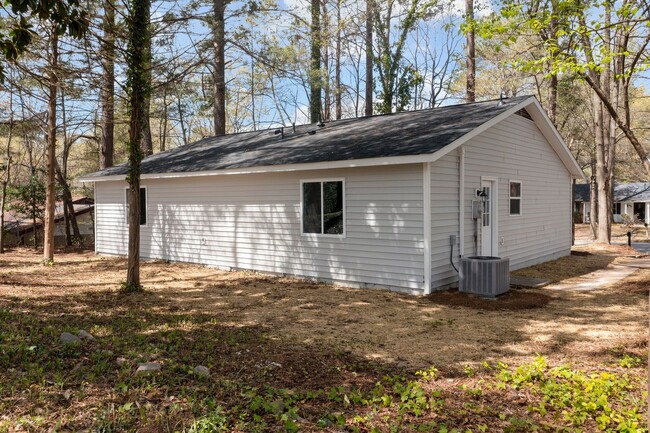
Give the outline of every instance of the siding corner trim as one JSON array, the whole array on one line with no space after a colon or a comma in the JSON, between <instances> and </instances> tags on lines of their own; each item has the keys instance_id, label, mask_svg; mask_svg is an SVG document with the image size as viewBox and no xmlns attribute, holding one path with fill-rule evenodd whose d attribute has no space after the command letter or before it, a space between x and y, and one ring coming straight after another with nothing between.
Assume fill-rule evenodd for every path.
<instances>
[{"instance_id":1,"label":"siding corner trim","mask_svg":"<svg viewBox=\"0 0 650 433\"><path fill-rule=\"evenodd\" d=\"M431 189L431 162L424 162L423 165L423 238L424 252L423 250L424 282L423 292L426 296L431 293L431 285L432 263L431 248L432 226L432 212Z\"/></svg>"}]
</instances>

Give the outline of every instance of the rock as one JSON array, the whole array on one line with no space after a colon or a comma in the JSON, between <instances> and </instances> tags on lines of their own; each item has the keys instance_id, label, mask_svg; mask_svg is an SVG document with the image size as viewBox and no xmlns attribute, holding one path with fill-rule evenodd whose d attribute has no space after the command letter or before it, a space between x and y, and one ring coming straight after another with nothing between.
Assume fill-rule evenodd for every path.
<instances>
[{"instance_id":1,"label":"rock","mask_svg":"<svg viewBox=\"0 0 650 433\"><path fill-rule=\"evenodd\" d=\"M80 339L87 341L95 341L95 337L86 331L84 330L79 330L77 334Z\"/></svg>"},{"instance_id":2,"label":"rock","mask_svg":"<svg viewBox=\"0 0 650 433\"><path fill-rule=\"evenodd\" d=\"M116 364L120 367L122 367L127 362L126 358L120 357L119 356L116 360Z\"/></svg>"},{"instance_id":3,"label":"rock","mask_svg":"<svg viewBox=\"0 0 650 433\"><path fill-rule=\"evenodd\" d=\"M152 362L144 362L146 363L142 363L138 364L138 367L136 371L136 374L145 374L160 371L161 369L161 365L160 363Z\"/></svg>"},{"instance_id":4,"label":"rock","mask_svg":"<svg viewBox=\"0 0 650 433\"><path fill-rule=\"evenodd\" d=\"M209 368L205 366L200 365L195 367L193 371L194 375L195 375L199 377L206 377L210 376L210 372Z\"/></svg>"},{"instance_id":5,"label":"rock","mask_svg":"<svg viewBox=\"0 0 650 433\"><path fill-rule=\"evenodd\" d=\"M78 337L72 334L67 332L63 332L60 336L59 341L63 344L78 344L82 342L82 340Z\"/></svg>"}]
</instances>

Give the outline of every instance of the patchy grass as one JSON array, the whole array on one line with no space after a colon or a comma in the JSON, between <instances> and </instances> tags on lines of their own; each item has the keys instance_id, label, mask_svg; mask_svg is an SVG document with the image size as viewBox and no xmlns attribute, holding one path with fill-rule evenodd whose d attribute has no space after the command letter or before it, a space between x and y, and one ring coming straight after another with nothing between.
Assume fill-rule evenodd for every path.
<instances>
[{"instance_id":1,"label":"patchy grass","mask_svg":"<svg viewBox=\"0 0 650 433\"><path fill-rule=\"evenodd\" d=\"M356 290L241 272L228 273L193 265L150 262L142 264L144 293L121 294L117 291L125 273L125 260L98 257L88 252L57 255L55 266L43 267L36 252L19 249L0 257L0 431L272 432L276 431L443 432L520 431L642 431L646 322L648 273L643 269L615 288L585 293L517 289L496 302L448 292L417 298L384 291ZM96 341L73 346L59 345L59 333L82 330L95 334ZM614 257L570 256L566 269L610 264ZM162 371L146 376L134 375L138 362L160 361ZM196 364L209 366L212 376L200 379L191 372ZM555 267L566 267L560 259Z\"/></svg>"},{"instance_id":2,"label":"patchy grass","mask_svg":"<svg viewBox=\"0 0 650 433\"><path fill-rule=\"evenodd\" d=\"M513 272L514 275L526 276L529 277L547 279L553 282L557 282L571 278L579 277L600 269L602 269L615 262L617 256L608 251L600 254L593 254L584 248L575 248L572 255ZM595 247L590 247L592 252Z\"/></svg>"}]
</instances>

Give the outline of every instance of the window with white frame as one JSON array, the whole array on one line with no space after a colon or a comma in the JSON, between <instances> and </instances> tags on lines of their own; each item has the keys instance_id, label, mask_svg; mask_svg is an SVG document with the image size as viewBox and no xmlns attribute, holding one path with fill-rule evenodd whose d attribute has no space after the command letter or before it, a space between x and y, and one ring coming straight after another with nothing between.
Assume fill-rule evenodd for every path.
<instances>
[{"instance_id":1,"label":"window with white frame","mask_svg":"<svg viewBox=\"0 0 650 433\"><path fill-rule=\"evenodd\" d=\"M302 212L302 234L343 235L345 231L344 226L345 217L344 212L344 184L343 180L324 180L320 181L301 181L301 188Z\"/></svg>"},{"instance_id":2,"label":"window with white frame","mask_svg":"<svg viewBox=\"0 0 650 433\"><path fill-rule=\"evenodd\" d=\"M140 187L140 226L146 226L147 222L147 191L146 187ZM125 205L126 213L125 213L127 225L128 225L129 208L129 204L130 188L127 187L125 190Z\"/></svg>"},{"instance_id":3,"label":"window with white frame","mask_svg":"<svg viewBox=\"0 0 650 433\"><path fill-rule=\"evenodd\" d=\"M509 214L512 216L516 216L521 215L522 186L522 182L518 181L510 181L509 186Z\"/></svg>"}]
</instances>

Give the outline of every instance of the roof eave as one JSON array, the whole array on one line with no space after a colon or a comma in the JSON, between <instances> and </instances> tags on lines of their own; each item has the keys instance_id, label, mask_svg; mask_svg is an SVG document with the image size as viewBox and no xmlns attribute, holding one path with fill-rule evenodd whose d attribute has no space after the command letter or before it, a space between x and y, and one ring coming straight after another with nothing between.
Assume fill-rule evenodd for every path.
<instances>
[{"instance_id":1,"label":"roof eave","mask_svg":"<svg viewBox=\"0 0 650 433\"><path fill-rule=\"evenodd\" d=\"M189 172L175 172L142 174L140 178L143 180L150 179L160 179L171 178L245 174L315 170L344 168L367 167L371 166L394 165L430 162L436 159L437 151L436 153L405 156L384 157L322 162L293 164L259 166L216 170ZM123 174L97 177L89 176L82 177L77 180L85 183L92 182L115 181L122 181L126 179L126 175Z\"/></svg>"},{"instance_id":2,"label":"roof eave","mask_svg":"<svg viewBox=\"0 0 650 433\"><path fill-rule=\"evenodd\" d=\"M418 155L385 157L310 163L275 165L225 169L208 171L142 174L141 180L189 177L262 173L348 168L433 162L439 159L481 133L523 108L534 108L530 114L542 133L549 142L560 158L571 175L575 179L584 179L584 175L568 148L535 97L530 97L496 116L436 152ZM96 177L92 176L81 177L78 181L85 182L122 181L126 179L126 174Z\"/></svg>"}]
</instances>

